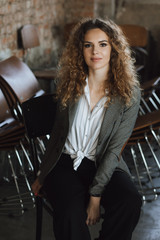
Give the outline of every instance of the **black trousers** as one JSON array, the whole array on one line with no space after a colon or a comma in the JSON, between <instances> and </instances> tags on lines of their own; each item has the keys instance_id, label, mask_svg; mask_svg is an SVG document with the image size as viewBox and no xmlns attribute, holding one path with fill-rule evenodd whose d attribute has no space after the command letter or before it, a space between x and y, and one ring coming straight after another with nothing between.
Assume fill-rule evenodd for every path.
<instances>
[{"instance_id":1,"label":"black trousers","mask_svg":"<svg viewBox=\"0 0 160 240\"><path fill-rule=\"evenodd\" d=\"M88 190L90 183L91 183L96 171L95 164L87 158L84 158L77 171L74 171L73 166L73 161L69 155L63 154L54 169L50 172L45 181L44 186L47 196L53 208L54 213L53 222L54 233L57 240L91 240L89 230L86 221L87 216L86 209L89 198ZM115 171L110 181L106 187L100 202L105 210L104 219L100 233L99 240L130 240L132 236L132 233L139 219L142 202L141 197L129 176L125 172L119 171Z\"/></svg>"}]
</instances>

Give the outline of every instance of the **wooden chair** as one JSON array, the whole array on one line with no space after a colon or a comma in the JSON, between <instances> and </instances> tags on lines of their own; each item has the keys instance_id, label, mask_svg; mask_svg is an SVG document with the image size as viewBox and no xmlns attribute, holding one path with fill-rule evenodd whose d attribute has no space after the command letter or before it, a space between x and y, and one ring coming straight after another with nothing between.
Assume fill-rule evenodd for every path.
<instances>
[{"instance_id":1,"label":"wooden chair","mask_svg":"<svg viewBox=\"0 0 160 240\"><path fill-rule=\"evenodd\" d=\"M37 146L37 137L41 137L43 138L51 133L51 130L53 125L56 112L56 104L54 100L53 95L49 94L51 95L46 95L35 98L33 98L23 103L22 106L24 120L27 134L30 141L30 147L32 159L33 164L34 162L34 166L35 178L36 178L39 167L38 154L39 156L39 154ZM36 221L36 240L40 240L41 238L42 224L42 208L44 207L51 216L52 214L52 209L51 207L45 198L36 197L37 214Z\"/></svg>"},{"instance_id":2,"label":"wooden chair","mask_svg":"<svg viewBox=\"0 0 160 240\"><path fill-rule=\"evenodd\" d=\"M10 94L14 95L13 94L13 91L18 98L20 102L21 103L32 97L44 94L44 90L42 90L35 76L28 66L18 58L16 56L12 56L12 57L0 62L0 73L1 79L0 81L1 85L10 87Z\"/></svg>"},{"instance_id":3,"label":"wooden chair","mask_svg":"<svg viewBox=\"0 0 160 240\"><path fill-rule=\"evenodd\" d=\"M12 57L0 62L0 86L7 103L10 112L12 117L13 123L15 123L14 130L16 130L11 132L9 128L3 129L3 134L1 130L0 150L6 150L11 149L16 155L18 161L17 163L21 166L21 171L24 177L30 194L34 200L33 194L31 192L31 188L27 176L26 172L28 172L28 166L33 172L33 165L28 154L28 140L26 136L25 131L22 113L21 106L22 102L26 101L28 99L44 94L44 91L41 89L37 80L32 72L25 63L24 63L16 57L12 55ZM8 159L11 159L12 155L8 153ZM27 161L23 162L23 155ZM22 158L21 156L21 152L23 152ZM15 182L16 186L18 184Z\"/></svg>"},{"instance_id":4,"label":"wooden chair","mask_svg":"<svg viewBox=\"0 0 160 240\"><path fill-rule=\"evenodd\" d=\"M31 24L26 24L19 29L18 33L18 37L20 44L18 45L23 48L24 52L24 62L28 63L29 50L35 47L40 46L40 42L39 38L38 29L35 25ZM45 79L44 80L48 81L48 84L51 84L51 81L55 79L56 75L56 68L44 68L40 67L42 68L33 69L34 75L35 75L37 79L41 80Z\"/></svg>"},{"instance_id":5,"label":"wooden chair","mask_svg":"<svg viewBox=\"0 0 160 240\"><path fill-rule=\"evenodd\" d=\"M27 100L27 99L41 95L45 93L43 89L41 89L40 85L30 68L18 58L14 56L13 55L12 57L0 62L0 86L2 91L5 96L11 111L19 120L23 121L21 111L21 106L20 108L21 103Z\"/></svg>"},{"instance_id":6,"label":"wooden chair","mask_svg":"<svg viewBox=\"0 0 160 240\"><path fill-rule=\"evenodd\" d=\"M13 179L16 187L17 194L6 196L0 199L0 215L21 215L28 209L34 207L35 201L34 197L31 191L30 185L25 173L19 151L24 143L26 144L24 123L23 124L13 117L9 108L6 100L1 90L0 91L0 100L1 104L0 119L0 151L5 151L7 157L4 162L2 166L3 168L7 167L7 172L9 171L8 167L10 166L11 172L10 176L6 173L1 177L9 182ZM21 192L19 184L21 179L17 169L20 169L20 171L23 175L24 180L27 188L26 192ZM17 165L17 159L19 164ZM14 159L13 157L14 153ZM12 153L12 157L11 156Z\"/></svg>"},{"instance_id":7,"label":"wooden chair","mask_svg":"<svg viewBox=\"0 0 160 240\"><path fill-rule=\"evenodd\" d=\"M23 119L21 107L21 104L25 101L31 98L45 94L44 90L40 87L39 83L35 77L33 73L27 65L15 56L13 56L1 62L0 63L0 86L6 99L9 106L11 112L14 117L15 118L23 123Z\"/></svg>"},{"instance_id":8,"label":"wooden chair","mask_svg":"<svg viewBox=\"0 0 160 240\"><path fill-rule=\"evenodd\" d=\"M141 77L141 81L143 82L148 80L149 78L149 64L150 46L150 36L149 32L145 27L137 25L127 24L122 24L124 25L119 25L128 40L129 43L132 49L135 56L136 62L136 67L137 71Z\"/></svg>"},{"instance_id":9,"label":"wooden chair","mask_svg":"<svg viewBox=\"0 0 160 240\"><path fill-rule=\"evenodd\" d=\"M39 37L38 32L38 30L36 26L31 24L26 24L28 25L24 25L21 29L21 35L22 45L24 50L32 48L40 45Z\"/></svg>"}]
</instances>

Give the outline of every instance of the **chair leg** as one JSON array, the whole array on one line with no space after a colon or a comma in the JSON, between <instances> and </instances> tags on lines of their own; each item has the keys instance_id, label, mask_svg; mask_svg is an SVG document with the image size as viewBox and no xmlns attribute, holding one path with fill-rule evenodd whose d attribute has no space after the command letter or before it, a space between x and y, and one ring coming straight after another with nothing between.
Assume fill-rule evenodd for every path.
<instances>
[{"instance_id":1,"label":"chair leg","mask_svg":"<svg viewBox=\"0 0 160 240\"><path fill-rule=\"evenodd\" d=\"M43 141L38 137L37 136L37 140L39 144L39 146L41 150L42 154L44 154L46 150L46 148Z\"/></svg>"},{"instance_id":2,"label":"chair leg","mask_svg":"<svg viewBox=\"0 0 160 240\"><path fill-rule=\"evenodd\" d=\"M29 191L30 195L32 199L33 204L35 204L35 199L31 189L31 187L26 175L22 162L20 156L16 147L14 149L19 163L24 177L25 181Z\"/></svg>"},{"instance_id":3,"label":"chair leg","mask_svg":"<svg viewBox=\"0 0 160 240\"><path fill-rule=\"evenodd\" d=\"M17 195L10 197L6 197L0 200L0 205L2 212L3 216L7 211L7 215L11 215L9 214L16 216L14 215L23 215L24 213L24 205L22 197L20 191L18 183L17 178L13 165L11 158L10 153L7 154L8 159L11 169L11 170L15 184L17 192L18 195ZM19 211L20 209L20 214L17 213L17 209ZM8 210L12 212L8 213ZM18 200L18 204L17 206L17 202ZM16 214L15 213L16 211Z\"/></svg>"},{"instance_id":4,"label":"chair leg","mask_svg":"<svg viewBox=\"0 0 160 240\"><path fill-rule=\"evenodd\" d=\"M160 148L160 141L158 137L152 127L153 126L150 126L150 130L154 138L158 144Z\"/></svg>"},{"instance_id":5,"label":"chair leg","mask_svg":"<svg viewBox=\"0 0 160 240\"><path fill-rule=\"evenodd\" d=\"M20 141L20 145L28 162L31 169L33 172L33 168L34 169L29 157L29 155L28 155L26 150L22 142L23 141Z\"/></svg>"},{"instance_id":6,"label":"chair leg","mask_svg":"<svg viewBox=\"0 0 160 240\"><path fill-rule=\"evenodd\" d=\"M152 193L154 196L154 200L156 200L158 196L157 193L156 187L154 185L151 174L150 175L150 171L146 160L144 154L140 143L138 141L137 143L138 147L143 161L147 174L150 181L151 186L151 190L154 192Z\"/></svg>"},{"instance_id":7,"label":"chair leg","mask_svg":"<svg viewBox=\"0 0 160 240\"><path fill-rule=\"evenodd\" d=\"M145 115L145 112L141 105L140 104L139 111L140 115Z\"/></svg>"},{"instance_id":8,"label":"chair leg","mask_svg":"<svg viewBox=\"0 0 160 240\"><path fill-rule=\"evenodd\" d=\"M41 240L42 230L42 225L43 211L42 200L43 202L42 198L38 197L36 197L36 240Z\"/></svg>"},{"instance_id":9,"label":"chair leg","mask_svg":"<svg viewBox=\"0 0 160 240\"><path fill-rule=\"evenodd\" d=\"M145 134L145 139L147 143L147 145L148 145L151 152L153 156L153 158L155 161L157 165L159 170L160 170L160 164L156 155L155 154L153 149L148 139L147 134Z\"/></svg>"},{"instance_id":10,"label":"chair leg","mask_svg":"<svg viewBox=\"0 0 160 240\"><path fill-rule=\"evenodd\" d=\"M149 96L149 100L155 109L155 110L159 110L159 109L154 100L150 97Z\"/></svg>"},{"instance_id":11,"label":"chair leg","mask_svg":"<svg viewBox=\"0 0 160 240\"><path fill-rule=\"evenodd\" d=\"M130 149L132 157L136 172L139 185L141 194L142 194L142 197L143 201L146 201L145 193L144 192L141 181L141 177L139 173L137 161L137 157L134 149L132 145Z\"/></svg>"},{"instance_id":12,"label":"chair leg","mask_svg":"<svg viewBox=\"0 0 160 240\"><path fill-rule=\"evenodd\" d=\"M148 105L144 99L145 98L141 97L141 100L144 105L149 113L151 113L152 112Z\"/></svg>"},{"instance_id":13,"label":"chair leg","mask_svg":"<svg viewBox=\"0 0 160 240\"><path fill-rule=\"evenodd\" d=\"M156 92L153 92L153 95L158 103L159 105L160 103L160 99L157 95Z\"/></svg>"}]
</instances>

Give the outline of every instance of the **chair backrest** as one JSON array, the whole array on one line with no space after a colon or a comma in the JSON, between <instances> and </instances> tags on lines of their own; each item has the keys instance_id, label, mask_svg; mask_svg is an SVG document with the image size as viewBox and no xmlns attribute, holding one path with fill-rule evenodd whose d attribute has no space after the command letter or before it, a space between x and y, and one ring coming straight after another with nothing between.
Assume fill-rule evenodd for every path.
<instances>
[{"instance_id":1,"label":"chair backrest","mask_svg":"<svg viewBox=\"0 0 160 240\"><path fill-rule=\"evenodd\" d=\"M23 103L22 104L22 108L23 116L27 134L29 138L34 138L42 136L44 136L51 133L52 127L54 122L56 111L56 103L54 99L54 95L52 94L47 94L42 96L30 99Z\"/></svg>"},{"instance_id":2,"label":"chair backrest","mask_svg":"<svg viewBox=\"0 0 160 240\"><path fill-rule=\"evenodd\" d=\"M9 108L6 100L1 89L0 90L0 125L7 119L8 119L12 117L10 111L10 109Z\"/></svg>"},{"instance_id":3,"label":"chair backrest","mask_svg":"<svg viewBox=\"0 0 160 240\"><path fill-rule=\"evenodd\" d=\"M7 86L11 88L14 92L21 103L34 96L44 94L44 91L41 89L39 84L33 73L27 65L18 58L14 56L11 57L1 62L0 63L0 75L1 77L0 81L3 86Z\"/></svg>"},{"instance_id":4,"label":"chair backrest","mask_svg":"<svg viewBox=\"0 0 160 240\"><path fill-rule=\"evenodd\" d=\"M21 139L24 139L25 133L25 129L23 124L18 121L13 117L9 107L5 98L1 90L0 88L0 90L0 131L0 150L8 150L13 149L16 145L16 147L19 146L19 143Z\"/></svg>"},{"instance_id":5,"label":"chair backrest","mask_svg":"<svg viewBox=\"0 0 160 240\"><path fill-rule=\"evenodd\" d=\"M151 53L150 44L151 46L150 37L150 32L143 26L128 24L122 24L124 25L119 25L127 39L133 51L134 52L132 52L136 61L135 64L137 71L139 74L141 78L141 81L146 81L149 79L149 75L151 71L150 57Z\"/></svg>"},{"instance_id":6,"label":"chair backrest","mask_svg":"<svg viewBox=\"0 0 160 240\"><path fill-rule=\"evenodd\" d=\"M20 32L21 36L22 44L23 49L29 49L40 45L39 39L38 30L36 26L31 24L27 24L22 27Z\"/></svg>"},{"instance_id":7,"label":"chair backrest","mask_svg":"<svg viewBox=\"0 0 160 240\"><path fill-rule=\"evenodd\" d=\"M135 47L147 47L148 41L148 37L149 33L147 29L146 28L142 26L136 25L122 24L124 25L119 25L122 30L127 38L129 42L130 46Z\"/></svg>"},{"instance_id":8,"label":"chair backrest","mask_svg":"<svg viewBox=\"0 0 160 240\"><path fill-rule=\"evenodd\" d=\"M39 168L38 153L36 143L36 141L35 141L37 137L41 137L51 133L52 127L54 122L56 111L56 103L52 94L48 94L50 95L46 95L35 98L33 98L23 103L22 106L23 117L26 130L26 132L30 141L30 145L32 160L34 164L34 169L35 177Z\"/></svg>"}]
</instances>

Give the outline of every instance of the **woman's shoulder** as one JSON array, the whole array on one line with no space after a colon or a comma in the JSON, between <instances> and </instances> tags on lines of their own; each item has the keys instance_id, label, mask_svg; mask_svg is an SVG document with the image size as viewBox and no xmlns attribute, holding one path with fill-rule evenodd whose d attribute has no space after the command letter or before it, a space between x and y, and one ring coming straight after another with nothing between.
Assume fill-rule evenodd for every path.
<instances>
[{"instance_id":1,"label":"woman's shoulder","mask_svg":"<svg viewBox=\"0 0 160 240\"><path fill-rule=\"evenodd\" d=\"M132 94L131 102L140 102L141 96L141 90L140 86L137 85L133 87Z\"/></svg>"}]
</instances>

